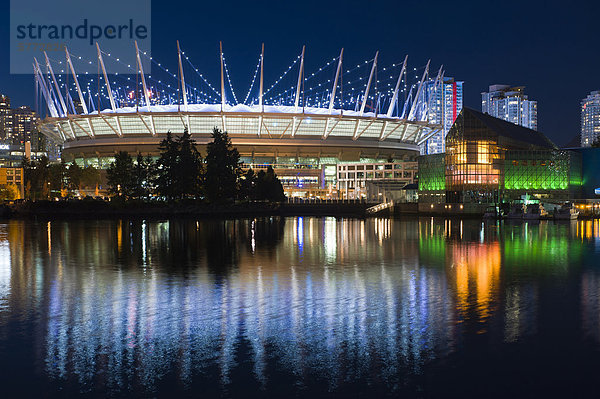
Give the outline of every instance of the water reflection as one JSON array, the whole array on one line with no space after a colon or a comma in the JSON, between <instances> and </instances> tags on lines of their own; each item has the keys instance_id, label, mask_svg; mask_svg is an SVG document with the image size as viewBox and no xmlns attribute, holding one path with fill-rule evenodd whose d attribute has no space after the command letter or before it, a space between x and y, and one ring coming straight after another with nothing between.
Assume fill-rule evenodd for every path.
<instances>
[{"instance_id":1,"label":"water reflection","mask_svg":"<svg viewBox=\"0 0 600 399\"><path fill-rule=\"evenodd\" d=\"M183 389L200 380L209 385L217 377L216 391L237 385L241 370L249 370L253 382L262 390L274 389L282 375L300 390L320 380L332 392L350 383L364 381L393 390L406 383L407 376L420 374L427 363L461 350L472 334L497 336L500 342L516 342L539 332L541 298L544 279L563 279L583 264L585 246L598 240L599 223L554 224L546 222L509 224L427 218L413 220L309 218L301 217L214 221L151 221L37 222L13 221L0 226L0 339L5 339L12 319L28 320L34 336L33 349L43 366L38 375L53 381L74 383L79 389L142 390L155 393L163 380L173 378ZM600 273L592 269L582 274L582 327L600 341Z\"/></svg>"}]
</instances>

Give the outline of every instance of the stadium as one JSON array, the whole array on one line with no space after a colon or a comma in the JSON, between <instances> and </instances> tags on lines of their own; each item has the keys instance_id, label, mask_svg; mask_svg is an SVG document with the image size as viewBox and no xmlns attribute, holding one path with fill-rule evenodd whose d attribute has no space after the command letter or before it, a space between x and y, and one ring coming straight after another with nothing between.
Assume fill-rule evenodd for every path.
<instances>
[{"instance_id":1,"label":"stadium","mask_svg":"<svg viewBox=\"0 0 600 399\"><path fill-rule=\"evenodd\" d=\"M135 45L132 55L136 59L129 75L110 74L109 62L117 62L97 44L97 60L84 60L66 51L64 59L51 59L45 54L41 64L36 58L34 66L36 88L45 116L40 122L40 131L63 146L62 156L65 161L105 168L113 161L115 152L124 151L158 156L159 143L169 131L177 135L188 129L203 154L214 127L227 131L240 155L244 168L260 169L272 165L283 183L288 196L331 198L346 198L364 196L365 181L346 181L344 188L339 185L341 164L382 164L381 169L406 170L411 173L371 174L371 180L398 180L406 185L416 178L416 158L421 144L441 130L441 125L428 122L429 104L422 92L425 82L443 79L442 68L430 78L429 63L419 68L409 68L406 60L383 67L378 64L378 52L373 58L348 67L343 64L344 50L314 71L305 72L305 48L270 86L265 86L264 44L260 53L248 91L243 99L236 95L221 45L219 55L220 90L214 87L181 49L177 42L177 72L170 71ZM98 65L98 74L77 74L77 62ZM144 64L152 65L153 73L144 74Z\"/></svg>"}]
</instances>

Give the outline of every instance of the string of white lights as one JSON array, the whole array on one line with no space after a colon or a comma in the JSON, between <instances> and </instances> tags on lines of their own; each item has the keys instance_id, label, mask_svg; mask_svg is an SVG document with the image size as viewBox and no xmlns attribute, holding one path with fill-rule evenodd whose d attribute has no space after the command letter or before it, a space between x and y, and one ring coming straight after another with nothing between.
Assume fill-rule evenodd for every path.
<instances>
[{"instance_id":1,"label":"string of white lights","mask_svg":"<svg viewBox=\"0 0 600 399\"><path fill-rule=\"evenodd\" d=\"M152 62L164 71L171 77L177 81L178 82L177 91L179 91L179 78L174 73L170 72L167 68L163 67L161 63L159 63L152 58L154 57L148 57L151 62ZM186 90L196 90L196 88L188 84L186 84ZM217 99L212 97L209 93L204 93L209 99L212 99L216 101ZM210 84L200 75L201 77L204 81L209 87L210 88L214 90ZM182 51L182 53L190 65L191 65L189 59L186 55L185 57L185 52ZM146 55L145 51L143 55ZM194 68L193 66L192 64L192 68ZM217 94L219 93L215 91Z\"/></svg>"},{"instance_id":2,"label":"string of white lights","mask_svg":"<svg viewBox=\"0 0 600 399\"><path fill-rule=\"evenodd\" d=\"M151 91L156 92L159 98L154 100L157 104L171 104L174 97L167 91L174 90L170 84L166 84L159 80L153 78L151 74L147 76L147 78ZM120 103L126 103L125 97L131 99L130 86L126 84L125 86L128 90L122 94L118 91L113 91L113 96L116 92L115 99ZM115 57L112 57L110 53L101 52L110 59L124 66L128 69L132 71L132 74L137 74L138 71L128 64ZM170 77L178 81L177 77L144 52L143 53L146 57L150 59L153 64L157 65L160 69L165 71ZM186 85L189 91L193 91L196 97L205 97L210 95L200 90L200 96L198 94L198 89L187 84ZM123 80L127 83L133 81L129 75L127 78L121 76L116 72L114 76ZM91 92L90 84L94 82L92 76L85 87ZM82 60L82 57L75 55L71 58L77 60ZM107 94L102 94L103 98L108 99ZM116 82L113 80L112 84L116 87ZM57 62L62 66L62 61ZM177 86L177 92L180 87ZM64 88L64 84L60 86ZM94 96L99 98L97 94Z\"/></svg>"},{"instance_id":3,"label":"string of white lights","mask_svg":"<svg viewBox=\"0 0 600 399\"><path fill-rule=\"evenodd\" d=\"M329 66L336 61L339 57L335 57L317 70L317 71L308 76L304 81L305 85L308 82ZM281 93L280 94L271 96L268 100L271 101L276 101L279 97L284 96L290 91L295 89L295 86L293 86Z\"/></svg>"},{"instance_id":4,"label":"string of white lights","mask_svg":"<svg viewBox=\"0 0 600 399\"><path fill-rule=\"evenodd\" d=\"M263 97L264 96L269 93L272 89L278 85L281 81L289 72L300 59L302 57L299 55L292 63L287 69L276 81L270 88L263 93Z\"/></svg>"},{"instance_id":5,"label":"string of white lights","mask_svg":"<svg viewBox=\"0 0 600 399\"><path fill-rule=\"evenodd\" d=\"M233 95L235 103L237 104L239 103L237 99L237 97L233 88L230 77L226 62L225 57L223 54L223 63L225 71L225 74L227 78L228 82L228 84Z\"/></svg>"},{"instance_id":6,"label":"string of white lights","mask_svg":"<svg viewBox=\"0 0 600 399\"><path fill-rule=\"evenodd\" d=\"M260 68L262 57L262 55L259 55L259 57L254 73L251 84L247 93L244 99L243 105L244 104L246 104L250 96L252 90L254 86Z\"/></svg>"},{"instance_id":7,"label":"string of white lights","mask_svg":"<svg viewBox=\"0 0 600 399\"><path fill-rule=\"evenodd\" d=\"M369 79L365 76L359 76L355 79L347 79L356 71L363 70L373 59L359 63L355 67L342 72L341 76L339 102L341 108L352 107L356 110L362 102L369 101L368 109L378 112L391 103L395 81L399 78L392 71L404 63L396 63L379 69L379 78L375 75L374 88L366 98L362 95ZM337 65L335 57L309 75L303 80L303 84L314 83L303 90L302 103L310 107L326 107L330 100L332 78L327 76L318 80L324 70L333 65ZM137 80L136 76L139 71L131 65L103 51L102 53L132 71L131 76L115 73L112 79L113 95L119 104L131 104L132 99L138 100L139 93L130 90L139 90L139 83L133 84L132 79ZM105 90L101 90L100 82L105 78L99 74L87 72L77 75L82 89L84 90L83 97L91 112L102 108L101 104L109 98ZM171 85L153 77L152 73L145 76L149 84L149 90L155 93L153 104L171 104L180 102L179 85ZM404 93L404 109L416 103L421 104L421 94L418 99L411 95L407 96L409 75L414 75L414 82L410 87L410 93L414 90L421 78L425 66L413 68L405 72L402 78L400 92ZM186 87L191 98L217 101L211 93L221 96L182 52L187 62L201 79L209 88L213 92L206 92L188 83ZM69 72L65 66L66 62L50 59L51 64L58 63L60 72L57 78L60 88L65 90L64 94L68 96L65 100L68 107L72 108L73 98L79 98L78 94L72 95L75 88L74 80L63 82L63 75ZM266 98L265 102L279 105L288 105L293 103L298 85L294 84L284 91ZM298 62L302 56L298 56L263 95L270 93L278 86ZM250 86L244 100L245 105L250 98L256 83L261 61L259 57ZM180 81L178 77L160 64L145 52L140 52L170 78ZM224 67L229 86L236 104L240 104L234 91L228 66L223 57ZM75 63L94 64L71 52L71 59ZM55 87L51 87L52 99L58 103L58 93L55 93ZM399 111L403 108L399 97L396 105ZM49 70L46 66L45 74L50 82ZM124 81L124 85L117 85L118 80Z\"/></svg>"},{"instance_id":8,"label":"string of white lights","mask_svg":"<svg viewBox=\"0 0 600 399\"><path fill-rule=\"evenodd\" d=\"M185 59L193 70L202 80L217 96L217 97L221 97L220 96L219 90L218 92L199 71L199 70L190 60L188 56L186 56L184 51L182 51L182 56L183 54Z\"/></svg>"}]
</instances>

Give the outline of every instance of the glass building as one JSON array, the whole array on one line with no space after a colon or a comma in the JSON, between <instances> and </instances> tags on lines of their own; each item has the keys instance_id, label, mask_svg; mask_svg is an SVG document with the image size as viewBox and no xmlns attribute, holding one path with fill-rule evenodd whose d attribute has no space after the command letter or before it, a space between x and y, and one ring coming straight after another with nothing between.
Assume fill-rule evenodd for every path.
<instances>
[{"instance_id":1,"label":"glass building","mask_svg":"<svg viewBox=\"0 0 600 399\"><path fill-rule=\"evenodd\" d=\"M542 133L516 125L469 108L464 108L450 130L446 139L446 155L422 156L419 160L419 201L426 203L488 204L518 200L525 195L540 199L567 200L578 196L581 185L581 156L577 152L560 150L548 139Z\"/></svg>"},{"instance_id":2,"label":"glass building","mask_svg":"<svg viewBox=\"0 0 600 399\"><path fill-rule=\"evenodd\" d=\"M445 139L447 134L463 107L463 81L457 81L451 77L444 77L442 82L429 81L425 83L423 93L423 101L428 104L428 118L431 123L442 125L442 130L438 133L423 143L420 150L422 154L435 154L445 152Z\"/></svg>"},{"instance_id":3,"label":"glass building","mask_svg":"<svg viewBox=\"0 0 600 399\"><path fill-rule=\"evenodd\" d=\"M533 130L537 130L537 101L529 100L524 91L525 86L489 85L489 92L482 92L482 112L507 121Z\"/></svg>"},{"instance_id":4,"label":"glass building","mask_svg":"<svg viewBox=\"0 0 600 399\"><path fill-rule=\"evenodd\" d=\"M592 145L600 135L600 91L592 91L588 96L581 101L581 147L588 147Z\"/></svg>"}]
</instances>

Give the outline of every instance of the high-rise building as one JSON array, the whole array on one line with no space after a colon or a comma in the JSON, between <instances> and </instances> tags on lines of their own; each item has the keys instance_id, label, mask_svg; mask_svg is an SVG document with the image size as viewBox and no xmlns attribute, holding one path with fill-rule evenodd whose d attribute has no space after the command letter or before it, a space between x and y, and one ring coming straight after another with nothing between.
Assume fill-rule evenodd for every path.
<instances>
[{"instance_id":1,"label":"high-rise building","mask_svg":"<svg viewBox=\"0 0 600 399\"><path fill-rule=\"evenodd\" d=\"M427 101L429 122L442 125L442 130L422 144L421 149L421 154L433 154L445 152L445 139L447 134L463 107L463 81L457 81L451 77L444 77L442 81L436 83L433 80L426 82L423 91L424 101Z\"/></svg>"},{"instance_id":2,"label":"high-rise building","mask_svg":"<svg viewBox=\"0 0 600 399\"><path fill-rule=\"evenodd\" d=\"M530 129L537 130L537 101L529 100L527 95L524 92L524 86L513 86L496 84L489 86L489 92L482 92L482 112L492 116Z\"/></svg>"},{"instance_id":3,"label":"high-rise building","mask_svg":"<svg viewBox=\"0 0 600 399\"><path fill-rule=\"evenodd\" d=\"M5 140L11 137L13 128L12 119L12 112L10 106L10 98L4 95L0 94L0 140Z\"/></svg>"},{"instance_id":4,"label":"high-rise building","mask_svg":"<svg viewBox=\"0 0 600 399\"><path fill-rule=\"evenodd\" d=\"M597 140L600 135L600 91L592 91L587 97L581 100L581 147L589 147Z\"/></svg>"},{"instance_id":5,"label":"high-rise building","mask_svg":"<svg viewBox=\"0 0 600 399\"><path fill-rule=\"evenodd\" d=\"M39 150L42 144L40 141L42 138L38 131L36 124L37 120L37 114L27 106L22 106L12 110L12 121L13 125L12 140L13 144L23 144L28 141L30 141L34 150Z\"/></svg>"}]
</instances>

